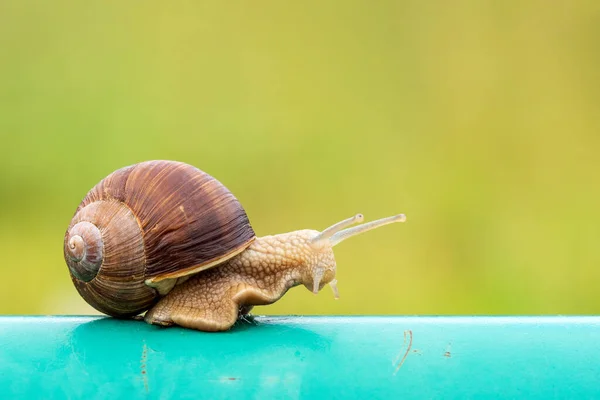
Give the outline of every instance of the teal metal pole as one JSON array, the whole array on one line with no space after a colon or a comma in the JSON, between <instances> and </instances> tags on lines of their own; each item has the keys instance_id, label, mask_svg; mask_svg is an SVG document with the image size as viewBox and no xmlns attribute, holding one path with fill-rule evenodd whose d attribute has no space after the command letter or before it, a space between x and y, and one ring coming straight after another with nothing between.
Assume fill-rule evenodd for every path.
<instances>
[{"instance_id":1,"label":"teal metal pole","mask_svg":"<svg viewBox=\"0 0 600 400\"><path fill-rule=\"evenodd\" d=\"M2 398L122 398L289 399L300 398L387 399L518 398L537 399L568 398L573 399L600 398L600 317L260 317L253 323L239 323L227 333L206 333L176 328L161 328L141 322L89 317L0 317L0 386Z\"/></svg>"}]
</instances>

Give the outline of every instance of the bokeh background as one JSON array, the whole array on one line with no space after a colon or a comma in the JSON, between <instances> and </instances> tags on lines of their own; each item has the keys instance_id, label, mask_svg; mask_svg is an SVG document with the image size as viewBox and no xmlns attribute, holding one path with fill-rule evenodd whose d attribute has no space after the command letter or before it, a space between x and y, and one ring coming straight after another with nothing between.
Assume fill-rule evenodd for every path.
<instances>
[{"instance_id":1,"label":"bokeh background","mask_svg":"<svg viewBox=\"0 0 600 400\"><path fill-rule=\"evenodd\" d=\"M85 314L95 312L75 293L62 256L62 237L76 206L90 188L115 169L147 159L174 159L194 164L224 182L243 203L259 236L302 228L320 229L359 211L369 220L401 212L408 215L408 223L389 226L341 244L336 250L341 299L335 302L328 288L315 297L303 288L294 289L275 305L258 309L257 313L356 314L583 314L600 312L600 80L600 1L425 1L179 2L86 2L2 0L0 10L0 314Z\"/></svg>"}]
</instances>

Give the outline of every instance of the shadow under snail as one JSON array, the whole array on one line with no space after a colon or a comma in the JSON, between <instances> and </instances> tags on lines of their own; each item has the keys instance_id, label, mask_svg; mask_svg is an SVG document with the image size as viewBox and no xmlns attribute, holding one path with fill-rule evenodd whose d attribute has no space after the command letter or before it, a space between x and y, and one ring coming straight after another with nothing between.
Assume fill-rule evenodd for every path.
<instances>
[{"instance_id":1,"label":"shadow under snail","mask_svg":"<svg viewBox=\"0 0 600 400\"><path fill-rule=\"evenodd\" d=\"M337 299L338 295L335 277L336 265L332 247L349 237L390 223L406 221L402 214L351 227L364 219L361 214L342 221L322 231L302 230L270 236L256 237L243 207L227 188L208 174L188 164L171 161L147 161L120 169L109 175L90 190L77 209L65 235L64 254L74 284L81 296L92 306L103 313L120 318L133 317L147 311L144 318L147 323L168 326L175 325L205 331L227 331L236 321L239 314L247 314L253 306L271 304L283 296L289 288L302 284L315 294L329 283Z\"/></svg>"}]
</instances>

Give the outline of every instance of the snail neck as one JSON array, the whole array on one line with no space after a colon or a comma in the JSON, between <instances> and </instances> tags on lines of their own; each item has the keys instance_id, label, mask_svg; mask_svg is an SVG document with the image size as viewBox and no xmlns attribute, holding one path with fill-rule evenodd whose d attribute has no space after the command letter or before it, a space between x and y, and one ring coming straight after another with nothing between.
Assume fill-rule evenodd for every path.
<instances>
[{"instance_id":1,"label":"snail neck","mask_svg":"<svg viewBox=\"0 0 600 400\"><path fill-rule=\"evenodd\" d=\"M310 238L312 231L306 230L301 230L287 233L258 237L256 239L243 254L249 256L252 266L264 275L268 274L285 275L296 280L296 284L301 283L303 273L312 262L314 258L309 247L306 244Z\"/></svg>"},{"instance_id":2,"label":"snail neck","mask_svg":"<svg viewBox=\"0 0 600 400\"><path fill-rule=\"evenodd\" d=\"M287 233L269 236L259 237L242 253L233 262L243 274L256 280L256 285L268 288L272 288L274 292L281 291L282 296L289 288L302 284L315 293L327 283L333 279L335 274L335 261L331 248L315 248L310 241L320 232L312 230L300 230Z\"/></svg>"}]
</instances>

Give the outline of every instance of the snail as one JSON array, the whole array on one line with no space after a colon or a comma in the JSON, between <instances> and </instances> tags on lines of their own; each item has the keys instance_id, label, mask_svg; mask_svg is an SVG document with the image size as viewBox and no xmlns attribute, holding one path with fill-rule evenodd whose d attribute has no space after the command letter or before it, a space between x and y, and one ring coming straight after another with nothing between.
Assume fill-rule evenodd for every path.
<instances>
[{"instance_id":1,"label":"snail","mask_svg":"<svg viewBox=\"0 0 600 400\"><path fill-rule=\"evenodd\" d=\"M351 227L364 220L361 214L337 223L321 232L314 230L302 230L270 236L256 237L243 207L226 187L210 175L188 164L172 161L147 161L120 169L109 175L92 188L78 207L65 235L64 254L72 281L80 295L92 306L101 312L117 318L136 317L146 311L144 318L147 323L165 326L175 325L205 331L221 331L230 329L240 315L248 314L253 306L270 304L278 300L293 286L303 285L315 294L329 283L337 299L336 264L332 248L347 238L384 225L406 220L402 214Z\"/></svg>"}]
</instances>

